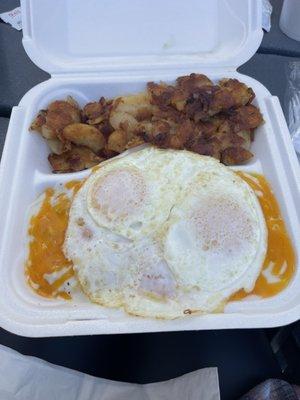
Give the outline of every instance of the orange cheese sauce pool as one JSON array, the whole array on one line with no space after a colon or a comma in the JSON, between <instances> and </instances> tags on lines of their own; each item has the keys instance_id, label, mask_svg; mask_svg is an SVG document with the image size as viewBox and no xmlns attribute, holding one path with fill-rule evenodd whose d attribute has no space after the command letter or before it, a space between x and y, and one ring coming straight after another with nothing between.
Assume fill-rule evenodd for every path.
<instances>
[{"instance_id":1,"label":"orange cheese sauce pool","mask_svg":"<svg viewBox=\"0 0 300 400\"><path fill-rule=\"evenodd\" d=\"M71 262L66 259L63 253L62 248L68 223L68 219L72 196L62 193L57 196L53 189L46 189L41 206L37 214L31 217L28 233L31 238L29 245L29 256L25 267L28 281L31 287L39 294L46 297L61 297L65 299L70 299L71 295L66 291L60 289L62 285L70 279L74 274ZM83 182L77 181L70 181L64 186L74 195L79 189ZM57 274L57 279L46 279L47 274Z\"/></svg>"},{"instance_id":2,"label":"orange cheese sauce pool","mask_svg":"<svg viewBox=\"0 0 300 400\"><path fill-rule=\"evenodd\" d=\"M246 293L243 289L233 295L229 300L240 300L249 295L257 295L263 297L270 297L275 295L284 289L290 282L295 270L295 254L276 199L267 181L262 175L256 174L249 174L238 172L238 175L248 183L256 193L264 214L268 232L268 247L266 257L261 272L251 293Z\"/></svg>"},{"instance_id":3,"label":"orange cheese sauce pool","mask_svg":"<svg viewBox=\"0 0 300 400\"><path fill-rule=\"evenodd\" d=\"M31 238L29 245L29 256L26 265L26 272L29 283L38 294L47 297L61 297L69 300L71 296L69 292L61 289L62 285L70 279L74 274L71 262L66 259L63 253L62 248L68 223L68 218L72 200L72 196L63 193L56 196L54 189L46 189L45 197L37 214L31 218L28 232ZM252 188L256 192L264 214L268 231L268 250L261 272L251 293L247 293L242 290L231 296L230 301L240 300L250 294L265 297L269 297L277 294L287 286L293 275L295 267L295 256L290 239L286 230L275 196L265 178L261 175L237 172ZM84 181L71 181L64 185L74 195L82 185ZM46 280L47 274L57 273L57 279Z\"/></svg>"}]
</instances>

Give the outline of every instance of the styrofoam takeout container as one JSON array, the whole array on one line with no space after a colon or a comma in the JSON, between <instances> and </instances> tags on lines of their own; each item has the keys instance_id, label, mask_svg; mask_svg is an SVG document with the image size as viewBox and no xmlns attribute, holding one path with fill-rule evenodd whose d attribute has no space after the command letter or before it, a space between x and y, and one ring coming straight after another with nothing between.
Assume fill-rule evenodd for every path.
<instances>
[{"instance_id":1,"label":"styrofoam takeout container","mask_svg":"<svg viewBox=\"0 0 300 400\"><path fill-rule=\"evenodd\" d=\"M111 333L261 327L279 326L297 320L300 314L300 269L298 264L294 278L288 288L273 298L228 304L224 313L196 316L169 321L148 319L130 316L119 310L106 309L83 300L70 301L50 300L38 296L27 286L24 276L24 258L26 238L26 214L29 206L45 188L84 176L87 172L57 175L52 174L47 160L48 148L44 140L38 135L27 130L38 109L46 108L51 101L71 95L82 105L103 96L109 97L137 92L145 89L145 82L152 80L173 81L176 77L193 72L204 73L215 80L225 77L235 77L252 87L256 94L255 104L259 106L266 122L258 129L252 149L255 156L247 165L234 168L245 171L263 173L271 184L279 203L299 261L299 168L279 102L262 84L252 78L239 74L236 69L254 54L262 40L261 17L261 5L259 0L190 0L186 2L179 0L113 0L66 0L60 3L49 0L22 0L23 44L30 58L39 66L51 74L51 79L31 89L13 110L1 163L0 232L0 323L3 328L18 334L28 336L54 336Z\"/></svg>"}]
</instances>

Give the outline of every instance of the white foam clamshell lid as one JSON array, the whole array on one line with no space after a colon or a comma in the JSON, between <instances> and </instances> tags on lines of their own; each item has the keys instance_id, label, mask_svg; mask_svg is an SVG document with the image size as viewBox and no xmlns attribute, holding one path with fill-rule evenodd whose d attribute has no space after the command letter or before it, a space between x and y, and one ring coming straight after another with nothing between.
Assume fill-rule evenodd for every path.
<instances>
[{"instance_id":1,"label":"white foam clamshell lid","mask_svg":"<svg viewBox=\"0 0 300 400\"><path fill-rule=\"evenodd\" d=\"M214 80L229 77L237 78L253 88L256 94L255 104L261 108L265 122L258 130L252 148L255 157L247 165L235 168L248 172L264 173L273 188L299 260L298 240L300 236L299 211L299 167L278 99L274 97L257 81L236 72L236 68L250 58L256 51L262 38L261 21L261 4L259 0L220 0L183 2L179 0L152 1L126 0L67 0L63 2L22 0L24 47L33 61L52 75L51 79L31 89L13 110L1 163L0 186L0 325L9 331L28 336L54 336L111 333L263 327L282 325L297 320L300 314L300 270L298 264L295 276L288 288L273 298L232 303L227 305L225 313L196 316L169 321L157 320L129 316L120 310L107 309L90 303L84 298L72 301L48 300L38 296L27 286L24 276L24 264L27 223L26 218L28 207L45 188L86 176L89 171L57 175L52 174L47 160L48 150L46 143L37 135L28 133L29 124L39 109L44 108L52 101L71 95L82 105L103 96L110 97L138 92L145 89L146 82L152 80L174 81L178 76L194 72L204 73Z\"/></svg>"}]
</instances>

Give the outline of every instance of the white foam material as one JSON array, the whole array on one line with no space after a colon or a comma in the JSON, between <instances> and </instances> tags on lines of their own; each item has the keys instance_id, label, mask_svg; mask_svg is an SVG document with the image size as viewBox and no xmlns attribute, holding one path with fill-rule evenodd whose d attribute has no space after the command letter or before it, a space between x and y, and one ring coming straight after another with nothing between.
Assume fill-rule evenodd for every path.
<instances>
[{"instance_id":1,"label":"white foam material","mask_svg":"<svg viewBox=\"0 0 300 400\"><path fill-rule=\"evenodd\" d=\"M143 70L171 67L180 68L201 63L205 65L227 67L240 65L252 56L258 47L262 38L260 0L212 0L208 1L190 0L186 2L179 0L153 0L149 1L131 0L85 0L66 0L58 3L53 7L53 0L22 0L23 44L30 57L38 66L52 74L69 71L92 72L98 71Z\"/></svg>"}]
</instances>

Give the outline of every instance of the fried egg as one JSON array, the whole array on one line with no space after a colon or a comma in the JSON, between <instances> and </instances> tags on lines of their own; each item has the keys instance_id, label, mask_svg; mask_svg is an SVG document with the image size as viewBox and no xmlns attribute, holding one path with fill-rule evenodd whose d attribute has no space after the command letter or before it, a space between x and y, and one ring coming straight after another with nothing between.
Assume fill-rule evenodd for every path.
<instances>
[{"instance_id":1,"label":"fried egg","mask_svg":"<svg viewBox=\"0 0 300 400\"><path fill-rule=\"evenodd\" d=\"M151 235L159 230L166 221L173 206L184 193L184 189L198 171L195 167L207 170L213 169L216 165L220 165L218 161L209 157L201 157L184 151L161 150L149 147L140 151L136 151L101 164L101 168L86 181L87 191L87 210L97 224L129 239L139 238L143 235Z\"/></svg>"},{"instance_id":2,"label":"fried egg","mask_svg":"<svg viewBox=\"0 0 300 400\"><path fill-rule=\"evenodd\" d=\"M87 208L87 196L88 186L84 184L75 197L71 207L68 226L65 237L64 248L64 252L67 258L73 262L73 268L82 287L91 300L109 307L117 307L122 305L122 292L121 290L123 278L122 269L122 253L129 241L125 238L115 234L105 228L99 226L88 213Z\"/></svg>"},{"instance_id":3,"label":"fried egg","mask_svg":"<svg viewBox=\"0 0 300 400\"><path fill-rule=\"evenodd\" d=\"M231 170L212 158L188 152L146 148L116 158L104 163L89 177L75 196L69 214L69 221L64 244L64 255L72 262L78 279L84 291L92 301L108 307L122 307L129 313L146 317L175 318L197 312L213 312L222 310L229 296L240 289L251 290L258 276L266 253L267 243L267 233L264 218L255 194L249 186Z\"/></svg>"},{"instance_id":4,"label":"fried egg","mask_svg":"<svg viewBox=\"0 0 300 400\"><path fill-rule=\"evenodd\" d=\"M124 237L131 239L150 234L156 230L167 220L172 204L172 198L177 195L178 187L172 189L170 178L173 174L174 181L176 172L176 161L170 154L157 153L152 147L114 160L104 163L98 171L89 178L86 184L87 190L86 204L88 213L98 225Z\"/></svg>"},{"instance_id":5,"label":"fried egg","mask_svg":"<svg viewBox=\"0 0 300 400\"><path fill-rule=\"evenodd\" d=\"M230 174L200 173L194 181L184 200L173 208L168 219L168 230L166 235L164 256L175 275L179 284L188 287L197 287L208 292L229 291L235 291L242 286L247 292L252 290L265 257L267 245L267 230L263 214L259 203L252 189L238 176L232 172Z\"/></svg>"}]
</instances>

